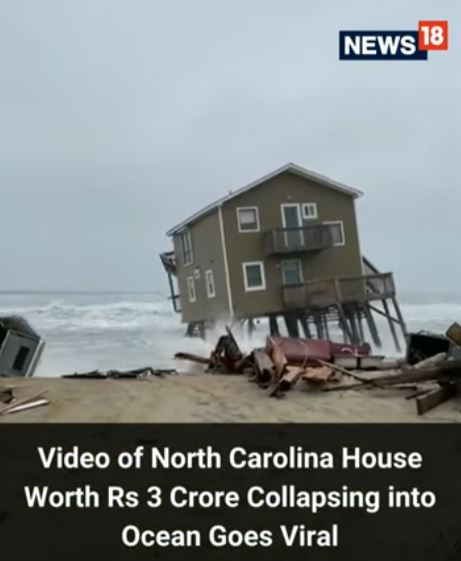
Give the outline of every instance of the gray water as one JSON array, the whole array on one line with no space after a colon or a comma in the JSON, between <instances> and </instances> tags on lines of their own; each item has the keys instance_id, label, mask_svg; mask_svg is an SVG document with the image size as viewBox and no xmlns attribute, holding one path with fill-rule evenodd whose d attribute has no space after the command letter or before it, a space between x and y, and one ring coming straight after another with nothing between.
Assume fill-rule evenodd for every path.
<instances>
[{"instance_id":1,"label":"gray water","mask_svg":"<svg viewBox=\"0 0 461 561\"><path fill-rule=\"evenodd\" d=\"M217 333L212 333L208 342L184 337L184 327L163 293L11 293L2 292L0 296L0 315L15 313L23 315L46 340L46 347L37 374L54 376L77 371L136 368L149 365L156 367L178 367L172 357L179 350L201 353L209 353ZM461 295L413 295L401 295L401 307L410 330L444 332L452 321L461 321ZM242 339L242 346L246 348L263 343L267 327L261 322L253 341ZM384 352L395 355L387 328L383 324Z\"/></svg>"}]
</instances>

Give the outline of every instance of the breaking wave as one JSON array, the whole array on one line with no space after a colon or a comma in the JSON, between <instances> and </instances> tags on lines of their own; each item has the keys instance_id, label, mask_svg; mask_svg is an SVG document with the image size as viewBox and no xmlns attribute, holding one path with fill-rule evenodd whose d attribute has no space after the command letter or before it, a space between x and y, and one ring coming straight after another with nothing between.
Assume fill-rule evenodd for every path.
<instances>
[{"instance_id":1,"label":"breaking wave","mask_svg":"<svg viewBox=\"0 0 461 561\"><path fill-rule=\"evenodd\" d=\"M184 337L185 327L181 324L179 315L175 314L165 295L157 294L122 293L114 294L64 294L0 293L0 315L22 314L45 339L46 346L39 372L40 375L58 375L70 372L112 368L125 369L145 366L187 368L186 363L179 364L172 358L175 352L180 351L208 354L221 330L210 333L208 342ZM409 330L444 332L450 323L461 320L461 298L450 298L433 300L413 297L403 301L401 306ZM267 331L266 322L261 322L252 340L242 332L235 332L244 351L263 344ZM390 355L396 354L385 322L379 321L382 326L384 348L379 351Z\"/></svg>"}]
</instances>

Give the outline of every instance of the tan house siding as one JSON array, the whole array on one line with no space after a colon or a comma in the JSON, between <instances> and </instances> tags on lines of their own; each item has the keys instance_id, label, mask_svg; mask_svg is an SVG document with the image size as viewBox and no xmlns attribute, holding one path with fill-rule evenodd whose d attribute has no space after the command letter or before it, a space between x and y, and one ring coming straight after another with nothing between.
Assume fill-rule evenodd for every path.
<instances>
[{"instance_id":1,"label":"tan house siding","mask_svg":"<svg viewBox=\"0 0 461 561\"><path fill-rule=\"evenodd\" d=\"M177 277L179 289L183 322L191 322L217 318L226 315L228 311L228 303L222 246L219 225L219 214L217 210L195 223L189 228L191 235L193 251L193 263L189 265L184 265L180 233L173 236L174 250L177 257ZM213 270L215 289L215 298L208 298L206 288L206 270ZM196 296L195 302L190 302L187 281L187 277L194 277Z\"/></svg>"},{"instance_id":2,"label":"tan house siding","mask_svg":"<svg viewBox=\"0 0 461 561\"><path fill-rule=\"evenodd\" d=\"M301 259L305 281L327 277L362 275L362 265L353 197L339 192L293 174L285 172L225 203L223 207L223 219L226 236L231 287L236 315L255 316L267 313L278 312L283 309L281 297L281 260L286 259ZM291 255L266 256L263 247L263 233L269 230L282 227L281 203L308 203L316 202L318 212L318 222L343 221L346 244L342 246L316 252L299 253ZM264 260L265 268L266 290L245 292L242 263ZM256 206L259 210L260 232L239 233L237 218L237 207ZM307 220L306 224L316 222Z\"/></svg>"}]
</instances>

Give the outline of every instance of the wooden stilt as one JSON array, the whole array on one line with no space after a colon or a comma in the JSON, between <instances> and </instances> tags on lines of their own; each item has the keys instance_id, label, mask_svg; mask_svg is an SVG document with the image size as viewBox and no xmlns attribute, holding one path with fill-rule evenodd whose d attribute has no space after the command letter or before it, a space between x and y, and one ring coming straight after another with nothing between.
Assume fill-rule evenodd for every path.
<instances>
[{"instance_id":1,"label":"wooden stilt","mask_svg":"<svg viewBox=\"0 0 461 561\"><path fill-rule=\"evenodd\" d=\"M269 325L270 335L273 336L280 336L279 326L278 323L278 319L276 315L273 315L269 316Z\"/></svg>"},{"instance_id":2,"label":"wooden stilt","mask_svg":"<svg viewBox=\"0 0 461 561\"><path fill-rule=\"evenodd\" d=\"M329 340L330 338L329 327L328 322L328 318L327 313L324 313L323 316L323 325L325 338Z\"/></svg>"},{"instance_id":3,"label":"wooden stilt","mask_svg":"<svg viewBox=\"0 0 461 561\"><path fill-rule=\"evenodd\" d=\"M363 313L361 308L360 308L357 313L357 322L360 339L361 344L365 343L365 337L363 325Z\"/></svg>"},{"instance_id":4,"label":"wooden stilt","mask_svg":"<svg viewBox=\"0 0 461 561\"><path fill-rule=\"evenodd\" d=\"M365 311L365 316L370 333L371 336L374 343L377 347L381 347L382 343L373 317L370 308L366 305L364 309Z\"/></svg>"},{"instance_id":5,"label":"wooden stilt","mask_svg":"<svg viewBox=\"0 0 461 561\"><path fill-rule=\"evenodd\" d=\"M352 310L348 313L348 319L352 335L352 343L355 344L359 344L359 337L358 328L356 324L355 317L355 312L356 311Z\"/></svg>"},{"instance_id":6,"label":"wooden stilt","mask_svg":"<svg viewBox=\"0 0 461 561\"><path fill-rule=\"evenodd\" d=\"M323 339L324 337L322 321L321 315L320 317L318 313L316 313L314 317L314 321L316 329L318 339Z\"/></svg>"},{"instance_id":7,"label":"wooden stilt","mask_svg":"<svg viewBox=\"0 0 461 561\"><path fill-rule=\"evenodd\" d=\"M406 339L408 334L406 328L405 322L398 303L394 295L392 298L393 305L395 309L396 314L400 324L404 338Z\"/></svg>"},{"instance_id":8,"label":"wooden stilt","mask_svg":"<svg viewBox=\"0 0 461 561\"><path fill-rule=\"evenodd\" d=\"M394 322L392 321L389 307L387 301L383 299L382 302L383 307L389 326L394 342L397 351L400 352L401 350L401 346L398 337Z\"/></svg>"},{"instance_id":9,"label":"wooden stilt","mask_svg":"<svg viewBox=\"0 0 461 561\"><path fill-rule=\"evenodd\" d=\"M300 322L303 333L306 338L311 338L311 334L309 326L308 319L306 315L301 315L300 318Z\"/></svg>"},{"instance_id":10,"label":"wooden stilt","mask_svg":"<svg viewBox=\"0 0 461 561\"><path fill-rule=\"evenodd\" d=\"M284 317L285 322L289 337L295 338L299 338L299 329L298 324L297 317L292 314L285 314Z\"/></svg>"},{"instance_id":11,"label":"wooden stilt","mask_svg":"<svg viewBox=\"0 0 461 561\"><path fill-rule=\"evenodd\" d=\"M337 307L343 332L344 332L346 337L345 336L346 341L344 342L348 342L353 343L353 335L350 328L348 324L347 317L345 313L344 309L341 303L337 302Z\"/></svg>"}]
</instances>

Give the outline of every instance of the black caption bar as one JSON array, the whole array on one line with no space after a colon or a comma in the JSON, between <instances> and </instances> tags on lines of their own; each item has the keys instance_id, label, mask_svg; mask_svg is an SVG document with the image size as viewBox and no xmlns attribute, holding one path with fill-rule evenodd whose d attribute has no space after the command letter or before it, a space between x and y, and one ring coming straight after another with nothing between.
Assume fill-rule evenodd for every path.
<instances>
[{"instance_id":1,"label":"black caption bar","mask_svg":"<svg viewBox=\"0 0 461 561\"><path fill-rule=\"evenodd\" d=\"M391 558L424 561L461 559L461 429L453 425L201 425L0 425L0 538L2 558L12 561L104 561L157 559L172 560L235 559L236 554L257 561L297 559L375 561Z\"/></svg>"}]
</instances>

